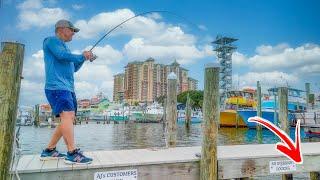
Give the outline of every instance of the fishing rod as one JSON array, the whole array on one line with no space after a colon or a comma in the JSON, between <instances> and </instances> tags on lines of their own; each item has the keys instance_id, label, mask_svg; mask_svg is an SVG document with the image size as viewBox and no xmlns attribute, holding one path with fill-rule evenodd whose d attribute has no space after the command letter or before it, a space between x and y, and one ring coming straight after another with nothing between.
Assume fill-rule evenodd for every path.
<instances>
[{"instance_id":1,"label":"fishing rod","mask_svg":"<svg viewBox=\"0 0 320 180\"><path fill-rule=\"evenodd\" d=\"M184 17L177 14L169 11L160 10L157 10L153 11L149 11L137 14L136 15L129 18L125 20L119 24L115 26L111 29L98 40L92 47L89 51L91 51L106 37L112 32L119 27L125 23L137 17L152 13L167 13L175 16L197 27L197 25L193 23ZM91 62L97 58L97 57L95 54L94 57L91 59L90 60Z\"/></svg>"}]
</instances>

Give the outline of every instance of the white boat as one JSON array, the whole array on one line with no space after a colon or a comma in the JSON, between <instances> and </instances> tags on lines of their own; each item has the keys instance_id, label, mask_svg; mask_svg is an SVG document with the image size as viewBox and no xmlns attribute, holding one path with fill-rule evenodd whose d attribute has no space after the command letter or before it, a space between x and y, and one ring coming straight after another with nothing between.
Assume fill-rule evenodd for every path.
<instances>
[{"instance_id":1,"label":"white boat","mask_svg":"<svg viewBox=\"0 0 320 180\"><path fill-rule=\"evenodd\" d=\"M198 110L192 110L191 115L191 123L201 123L203 119L203 115L201 110L197 109ZM178 119L177 117L178 123L184 123L185 121L185 119L186 113L184 109L180 110L177 110L178 114Z\"/></svg>"},{"instance_id":2,"label":"white boat","mask_svg":"<svg viewBox=\"0 0 320 180\"><path fill-rule=\"evenodd\" d=\"M157 122L161 121L161 120L163 116L163 107L161 106L157 103L154 103L152 104L146 108L144 115L145 119L152 122Z\"/></svg>"},{"instance_id":3,"label":"white boat","mask_svg":"<svg viewBox=\"0 0 320 180\"><path fill-rule=\"evenodd\" d=\"M301 126L303 129L306 136L307 137L311 138L312 137L320 137L320 110L307 110L307 112L301 113L296 113L295 115L297 119L300 119L301 125Z\"/></svg>"}]
</instances>

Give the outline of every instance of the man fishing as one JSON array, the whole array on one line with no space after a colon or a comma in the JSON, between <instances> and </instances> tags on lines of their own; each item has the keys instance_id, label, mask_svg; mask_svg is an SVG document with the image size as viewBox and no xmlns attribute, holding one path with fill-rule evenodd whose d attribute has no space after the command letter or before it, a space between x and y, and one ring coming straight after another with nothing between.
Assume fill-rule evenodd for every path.
<instances>
[{"instance_id":1,"label":"man fishing","mask_svg":"<svg viewBox=\"0 0 320 180\"><path fill-rule=\"evenodd\" d=\"M56 128L47 147L42 152L40 158L41 160L56 159L63 158L66 164L88 164L92 162L92 158L87 157L75 146L73 124L77 110L77 102L74 90L74 73L78 71L86 60L92 61L96 58L91 51L85 51L80 55L72 54L66 44L72 40L73 35L80 31L70 21L64 20L59 20L55 25L55 36L45 38L43 42L43 46L45 69L45 93L48 101L52 109L52 113L57 117L60 117L61 123ZM63 138L68 150L67 154L62 154L56 149L56 145L62 136Z\"/></svg>"}]
</instances>

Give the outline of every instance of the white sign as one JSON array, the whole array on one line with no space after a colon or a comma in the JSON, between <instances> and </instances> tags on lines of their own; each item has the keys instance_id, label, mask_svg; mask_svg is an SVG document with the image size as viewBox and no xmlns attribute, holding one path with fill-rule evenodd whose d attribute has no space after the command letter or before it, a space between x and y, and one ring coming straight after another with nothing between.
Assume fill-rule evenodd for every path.
<instances>
[{"instance_id":1,"label":"white sign","mask_svg":"<svg viewBox=\"0 0 320 180\"><path fill-rule=\"evenodd\" d=\"M128 170L124 170L114 171L100 172L96 172L94 175L94 180L137 180L138 173L137 169L132 169Z\"/></svg>"},{"instance_id":2,"label":"white sign","mask_svg":"<svg viewBox=\"0 0 320 180\"><path fill-rule=\"evenodd\" d=\"M282 173L296 171L296 165L294 161L289 160L286 160L282 161L270 161L269 164L270 169L270 173Z\"/></svg>"}]
</instances>

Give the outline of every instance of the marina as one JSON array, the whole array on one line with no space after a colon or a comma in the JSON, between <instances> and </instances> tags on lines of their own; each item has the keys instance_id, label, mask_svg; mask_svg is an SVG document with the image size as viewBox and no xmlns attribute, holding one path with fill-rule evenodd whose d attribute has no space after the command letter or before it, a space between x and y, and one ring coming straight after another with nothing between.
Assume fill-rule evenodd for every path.
<instances>
[{"instance_id":1,"label":"marina","mask_svg":"<svg viewBox=\"0 0 320 180\"><path fill-rule=\"evenodd\" d=\"M18 16L14 20L8 19L0 23L6 37L1 37L0 64L0 180L216 180L220 179L237 180L320 180L320 98L319 67L317 63L320 53L315 23L318 4L309 2L304 7L296 2L239 2L186 2L182 3L170 2L148 2L138 3L113 1L108 4L101 2L89 3L85 1L73 2L23 0L17 3L9 1L0 4L6 14Z\"/></svg>"}]
</instances>

